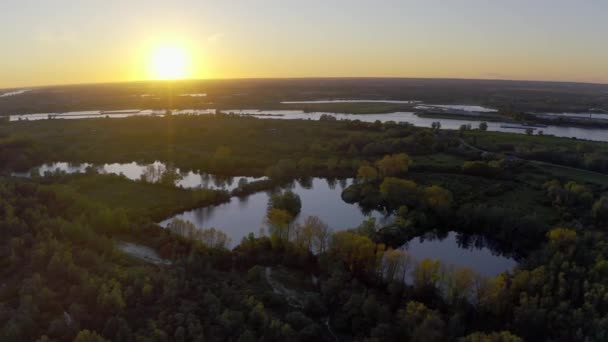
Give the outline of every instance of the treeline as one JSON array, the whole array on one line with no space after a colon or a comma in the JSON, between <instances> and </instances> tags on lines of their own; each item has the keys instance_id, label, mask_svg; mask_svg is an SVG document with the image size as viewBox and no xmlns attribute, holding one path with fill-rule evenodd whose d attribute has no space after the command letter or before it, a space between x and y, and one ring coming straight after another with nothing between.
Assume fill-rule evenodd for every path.
<instances>
[{"instance_id":1,"label":"treeline","mask_svg":"<svg viewBox=\"0 0 608 342\"><path fill-rule=\"evenodd\" d=\"M4 160L2 167L14 171L24 171L43 162L60 161L81 163L86 162L97 164L136 161L148 165L159 159L183 170L193 170L233 176L266 174L281 177L292 175L294 170L303 175L345 176L358 168L359 159L393 153L405 152L422 155L442 150L458 142L447 136L437 136L428 129L416 128L406 124L352 121L261 120L233 115L221 115L156 117L132 117L119 120L100 119L80 120L46 120L0 125L0 135L5 137L7 146L3 153L0 143L0 158Z\"/></svg>"}]
</instances>

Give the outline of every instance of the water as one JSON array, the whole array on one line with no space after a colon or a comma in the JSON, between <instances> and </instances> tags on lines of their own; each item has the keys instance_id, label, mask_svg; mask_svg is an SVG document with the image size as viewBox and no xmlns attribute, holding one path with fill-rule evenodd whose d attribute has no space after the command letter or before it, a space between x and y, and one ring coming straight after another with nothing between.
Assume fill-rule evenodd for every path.
<instances>
[{"instance_id":1,"label":"water","mask_svg":"<svg viewBox=\"0 0 608 342\"><path fill-rule=\"evenodd\" d=\"M29 89L24 89L20 90L17 90L8 92L1 94L0 93L0 98L5 97L20 95L30 91Z\"/></svg>"},{"instance_id":2,"label":"water","mask_svg":"<svg viewBox=\"0 0 608 342\"><path fill-rule=\"evenodd\" d=\"M192 93L190 94L181 94L178 96L183 97L205 97L208 95L205 93Z\"/></svg>"},{"instance_id":3,"label":"water","mask_svg":"<svg viewBox=\"0 0 608 342\"><path fill-rule=\"evenodd\" d=\"M200 208L184 212L162 221L159 225L166 227L175 218L191 222L200 229L213 228L219 229L228 235L232 242L232 247L238 245L242 239L252 232L258 237L260 231L264 230L267 236L268 231L265 221L268 201L271 195L267 192L259 192L244 198L233 197L230 202L214 206ZM302 209L295 222L301 222L310 216L317 216L333 230L337 231L357 227L365 220L374 217L378 226L389 225L393 218L377 211L365 214L357 204L348 204L341 199L341 193L344 188L352 183L352 179L341 180L337 182L320 178L313 178L309 184L298 182L291 189L301 197ZM462 244L467 241L462 236L451 231L444 239L414 239L402 247L417 261L427 258L438 259L445 265L452 265L462 267L466 266L485 276L493 276L513 268L517 264L514 260L497 254L487 247L478 245L474 248Z\"/></svg>"},{"instance_id":4,"label":"water","mask_svg":"<svg viewBox=\"0 0 608 342\"><path fill-rule=\"evenodd\" d=\"M102 111L98 110L90 111L80 111L60 113L40 113L32 114L12 115L9 117L9 121L17 121L26 120L30 121L41 120L45 120L50 118L57 119L78 119L101 118L124 118L134 116L158 116L163 117L167 110L139 110L125 109L127 110L109 111ZM173 115L181 115L186 114L201 115L214 114L216 109L187 109L185 110L175 110L171 111Z\"/></svg>"},{"instance_id":5,"label":"water","mask_svg":"<svg viewBox=\"0 0 608 342\"><path fill-rule=\"evenodd\" d=\"M410 241L402 247L404 249L418 261L427 258L439 260L443 265L452 265L458 267L467 267L472 269L478 273L485 276L495 276L506 271L513 269L517 263L514 259L498 254L483 244L482 239L474 241L469 241L466 235L462 235L455 232L450 232L443 238L416 238Z\"/></svg>"},{"instance_id":6,"label":"water","mask_svg":"<svg viewBox=\"0 0 608 342\"><path fill-rule=\"evenodd\" d=\"M309 113L299 110L268 110L262 111L255 109L246 109L244 110L227 110L223 112L251 116L263 119L303 119L318 120L323 114L333 116L338 119L355 120L369 122L382 121L406 122L419 127L430 127L433 122L440 122L442 129L457 129L462 125L471 125L474 129L483 120L470 120L420 117L411 112L399 112L383 114L341 114L322 112ZM143 110L135 113L105 114L99 111L77 112L62 113L60 114L46 113L19 115L10 115L10 121L48 119L49 115L56 115L56 118L63 119L102 118L102 117L119 118L141 115L151 115L164 116L165 110ZM559 137L573 138L597 141L608 141L608 130L599 128L588 128L561 126L550 125L533 131L537 133L542 130L545 135L553 135ZM504 125L511 126L517 126L517 124L502 122L488 122L488 131L492 131L525 134L525 130L516 128L500 127ZM215 113L215 109L185 109L171 111L175 115L191 114L196 115L205 115ZM455 105L464 108L471 108L471 106Z\"/></svg>"},{"instance_id":7,"label":"water","mask_svg":"<svg viewBox=\"0 0 608 342\"><path fill-rule=\"evenodd\" d=\"M305 119L318 120L323 114L328 115L332 115L338 119L357 120L368 122L374 122L378 120L382 122L392 121L397 122L407 122L419 127L430 127L433 122L441 122L441 129L450 129L454 130L458 129L463 125L471 125L474 129L484 120L467 120L436 118L430 118L420 117L411 112L399 112L383 114L341 114L317 112L313 113L306 113L300 110L269 110L265 111L253 110L233 110L228 112L232 112L243 115L249 115L260 118L289 119ZM546 127L535 129L535 132L542 131L546 135L551 135L562 137L574 138L598 141L608 141L608 130L600 129L549 125ZM487 122L488 127L488 131L492 131L525 134L525 130L516 128L500 127L504 125L513 126L518 126L517 124L502 122ZM270 114L271 116L263 115Z\"/></svg>"},{"instance_id":8,"label":"water","mask_svg":"<svg viewBox=\"0 0 608 342\"><path fill-rule=\"evenodd\" d=\"M13 173L14 176L23 177L29 177L32 171L43 177L46 172L52 172L61 171L69 174L86 172L87 168L94 168L98 173L122 175L132 180L140 180L142 176L151 170L156 171L156 174L151 176L150 181L155 182L159 180L160 173L166 170L167 166L161 162L157 161L151 164L139 164L134 162L128 163L115 163L99 165L95 165L88 163L75 163L59 162L43 164L29 172L23 173ZM211 174L194 172L195 171L181 172L177 167L176 172L182 177L176 182L176 186L188 189L204 188L209 189L231 191L237 188L241 179L249 183L254 181L266 179L266 177L247 177L243 176L235 177L216 176Z\"/></svg>"},{"instance_id":9,"label":"water","mask_svg":"<svg viewBox=\"0 0 608 342\"><path fill-rule=\"evenodd\" d=\"M536 115L543 115L560 116L578 118L582 118L601 119L608 120L608 113L533 113Z\"/></svg>"},{"instance_id":10,"label":"water","mask_svg":"<svg viewBox=\"0 0 608 342\"><path fill-rule=\"evenodd\" d=\"M379 227L390 223L392 218L378 211L367 213L363 212L358 205L344 202L341 198L342 191L354 181L350 179L334 180L317 178L295 182L287 187L299 195L302 201L302 210L295 222L301 222L310 216L317 216L335 231L358 227L364 220L374 217ZM228 203L187 211L176 215L160 223L164 228L175 218L192 222L199 228L216 228L226 233L231 239L234 247L251 232L259 236L260 229L265 228L265 217L270 194L266 192L259 192L243 198L233 197ZM417 260L428 258L438 259L444 264L469 267L483 275L492 276L513 268L516 264L513 259L499 256L486 247L463 248L462 244L467 242L461 235L451 232L443 239L414 239L404 247ZM166 165L158 161L152 164L124 163L117 163L98 165L87 163L74 163L60 162L44 164L32 170L42 176L47 172L61 171L72 174L85 172L89 168L95 168L99 173L114 174L121 174L132 180L139 180L148 169L165 170ZM249 182L266 178L240 177L222 177L190 171L181 173L182 178L175 185L185 188L204 188L231 191L238 187L239 179L244 179ZM31 173L14 173L14 176L28 177Z\"/></svg>"},{"instance_id":11,"label":"water","mask_svg":"<svg viewBox=\"0 0 608 342\"><path fill-rule=\"evenodd\" d=\"M420 103L420 101L410 101L388 100L351 100L346 99L342 100L324 100L302 101L284 101L280 104L322 104L343 103L378 103L401 104L411 104Z\"/></svg>"},{"instance_id":12,"label":"water","mask_svg":"<svg viewBox=\"0 0 608 342\"><path fill-rule=\"evenodd\" d=\"M300 196L302 203L302 209L295 222L301 222L310 216L317 216L333 230L340 230L357 227L365 220L371 217L375 218L379 224L389 222L390 217L386 217L383 213L376 211L366 214L357 205L344 202L341 198L342 190L352 183L352 179L335 181L319 178L314 178L307 182L296 182L291 189ZM222 231L230 237L234 245L238 244L245 237L250 233L258 234L261 228L266 229L265 221L267 206L270 196L269 192L259 192L244 198L233 197L230 202L214 206L200 208L184 212L174 216L160 223L165 228L172 220L176 218L192 222L199 228L205 229L213 227Z\"/></svg>"},{"instance_id":13,"label":"water","mask_svg":"<svg viewBox=\"0 0 608 342\"><path fill-rule=\"evenodd\" d=\"M472 105L434 105L428 104L430 105L423 105L414 107L417 109L436 109L434 108L448 109L464 111L473 112L488 113L497 112L497 110L492 108L485 107Z\"/></svg>"}]
</instances>

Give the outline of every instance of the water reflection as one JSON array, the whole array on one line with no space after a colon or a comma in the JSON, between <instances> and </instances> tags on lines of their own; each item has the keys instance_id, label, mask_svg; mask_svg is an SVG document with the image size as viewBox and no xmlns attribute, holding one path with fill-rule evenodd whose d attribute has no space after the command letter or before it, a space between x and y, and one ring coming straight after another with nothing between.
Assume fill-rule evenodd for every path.
<instances>
[{"instance_id":1,"label":"water reflection","mask_svg":"<svg viewBox=\"0 0 608 342\"><path fill-rule=\"evenodd\" d=\"M341 198L342 189L337 187L330 187L331 181L321 178L309 178L299 180L286 185L283 189L290 189L300 196L302 203L302 209L300 215L296 218L296 222L300 222L311 216L317 216L331 228L335 230L354 228L370 217L374 217L381 224L387 224L391 218L378 211L371 211L365 214L357 205L345 203ZM161 222L161 226L165 226L175 218L190 221L200 228L208 228L213 227L227 233L235 245L250 233L256 233L265 226L264 222L268 203L271 193L267 192L259 192L246 197L233 197L230 202L212 207L201 208L185 212ZM344 179L345 186L352 184L352 179Z\"/></svg>"},{"instance_id":2,"label":"water reflection","mask_svg":"<svg viewBox=\"0 0 608 342\"><path fill-rule=\"evenodd\" d=\"M451 231L447 232L435 232L426 234L418 238L413 239L401 247L418 260L429 258L439 260L446 265L452 265L460 267L468 267L485 276L494 276L506 271L513 269L517 263L514 259L500 252L497 245L491 240L478 235L474 235L462 234Z\"/></svg>"},{"instance_id":3,"label":"water reflection","mask_svg":"<svg viewBox=\"0 0 608 342\"><path fill-rule=\"evenodd\" d=\"M48 173L63 172L68 174L81 173L87 172L87 170L105 174L111 174L122 175L132 180L138 180L145 179L150 182L159 182L162 178L163 173L171 168L161 162L157 161L150 164L139 164L135 162L127 163L114 163L99 165L95 165L88 163L77 163L57 162L44 164L29 171L24 173L13 173L13 176L24 177L29 177L32 175L43 176ZM244 184L255 181L266 179L266 177L248 177L244 176L238 177L213 175L206 173L200 173L192 171L185 172L181 172L179 168L171 169L176 172L178 176L175 185L184 188L204 188L231 191Z\"/></svg>"}]
</instances>

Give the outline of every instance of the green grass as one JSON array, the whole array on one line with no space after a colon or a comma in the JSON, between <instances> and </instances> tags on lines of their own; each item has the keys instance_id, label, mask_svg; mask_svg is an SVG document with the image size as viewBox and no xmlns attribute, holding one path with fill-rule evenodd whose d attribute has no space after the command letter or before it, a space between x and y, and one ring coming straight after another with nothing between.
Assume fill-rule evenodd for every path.
<instances>
[{"instance_id":1,"label":"green grass","mask_svg":"<svg viewBox=\"0 0 608 342\"><path fill-rule=\"evenodd\" d=\"M219 203L228 199L228 195L221 192L209 190L188 190L174 187L129 180L123 177L111 175L72 175L66 177L61 183L61 185L72 189L78 193L93 200L101 203L111 208L122 208L133 212L150 215L152 219L159 220L178 212L198 207Z\"/></svg>"},{"instance_id":2,"label":"green grass","mask_svg":"<svg viewBox=\"0 0 608 342\"><path fill-rule=\"evenodd\" d=\"M547 165L539 165L538 168L545 172L549 174L554 178L558 178L563 179L576 181L578 183L590 183L608 187L608 175L603 175L591 172L586 172L573 169L559 167L555 166Z\"/></svg>"},{"instance_id":3,"label":"green grass","mask_svg":"<svg viewBox=\"0 0 608 342\"><path fill-rule=\"evenodd\" d=\"M571 138L559 137L545 135L541 136L537 135L529 135L499 132L494 132L473 130L466 132L465 138L469 143L473 143L476 147L492 151L503 150L501 147L507 146L531 148L529 147L540 146L551 147L552 149L575 150L580 146L592 149L598 152L608 152L608 143L580 140Z\"/></svg>"},{"instance_id":4,"label":"green grass","mask_svg":"<svg viewBox=\"0 0 608 342\"><path fill-rule=\"evenodd\" d=\"M428 169L437 170L460 170L465 160L465 159L459 156L451 154L441 153L434 153L436 154L424 155L418 155L412 156L413 162L411 166L411 170L430 170Z\"/></svg>"}]
</instances>

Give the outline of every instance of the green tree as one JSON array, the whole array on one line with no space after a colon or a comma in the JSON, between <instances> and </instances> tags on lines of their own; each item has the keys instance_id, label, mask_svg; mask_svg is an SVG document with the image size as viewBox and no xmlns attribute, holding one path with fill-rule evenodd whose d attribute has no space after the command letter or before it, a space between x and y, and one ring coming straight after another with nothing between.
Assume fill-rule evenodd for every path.
<instances>
[{"instance_id":1,"label":"green tree","mask_svg":"<svg viewBox=\"0 0 608 342\"><path fill-rule=\"evenodd\" d=\"M432 288L436 288L437 284L440 279L440 262L436 260L425 258L418 264L414 271L414 286L419 289Z\"/></svg>"},{"instance_id":2,"label":"green tree","mask_svg":"<svg viewBox=\"0 0 608 342\"><path fill-rule=\"evenodd\" d=\"M413 206L417 203L418 191L417 184L413 181L390 177L386 177L382 182L380 188L380 192L385 200L388 202L391 207L398 208L403 205Z\"/></svg>"},{"instance_id":3,"label":"green tree","mask_svg":"<svg viewBox=\"0 0 608 342\"><path fill-rule=\"evenodd\" d=\"M424 189L424 197L426 205L433 209L435 212L442 213L446 213L450 208L452 204L453 198L452 193L448 190L441 187L437 185L433 185Z\"/></svg>"},{"instance_id":4,"label":"green tree","mask_svg":"<svg viewBox=\"0 0 608 342\"><path fill-rule=\"evenodd\" d=\"M400 175L408 172L409 167L412 162L408 154L403 153L392 155L386 155L380 160L376 162L376 166L378 169L381 176L383 177Z\"/></svg>"},{"instance_id":5,"label":"green tree","mask_svg":"<svg viewBox=\"0 0 608 342\"><path fill-rule=\"evenodd\" d=\"M286 241L290 238L290 225L294 218L290 213L284 210L272 208L268 210L266 220L271 229L271 234L281 240Z\"/></svg>"},{"instance_id":6,"label":"green tree","mask_svg":"<svg viewBox=\"0 0 608 342\"><path fill-rule=\"evenodd\" d=\"M599 221L600 222L607 222L608 220L608 197L604 196L603 196L595 202L592 207L592 214L595 220Z\"/></svg>"},{"instance_id":7,"label":"green tree","mask_svg":"<svg viewBox=\"0 0 608 342\"><path fill-rule=\"evenodd\" d=\"M508 331L502 331L500 332L493 332L489 333L481 332L475 332L464 337L459 340L461 342L522 342L524 340Z\"/></svg>"},{"instance_id":8,"label":"green tree","mask_svg":"<svg viewBox=\"0 0 608 342\"><path fill-rule=\"evenodd\" d=\"M577 236L576 231L570 229L558 227L551 230L546 234L550 242L550 244L559 248L574 244Z\"/></svg>"},{"instance_id":9,"label":"green tree","mask_svg":"<svg viewBox=\"0 0 608 342\"><path fill-rule=\"evenodd\" d=\"M353 273L362 273L364 274L372 270L375 260L375 254L376 246L368 237L347 231L341 231L335 233L333 236L330 253L336 257L344 263L348 270Z\"/></svg>"},{"instance_id":10,"label":"green tree","mask_svg":"<svg viewBox=\"0 0 608 342\"><path fill-rule=\"evenodd\" d=\"M103 338L95 332L93 331L85 330L81 330L78 334L74 340L74 342L109 342L109 341Z\"/></svg>"},{"instance_id":11,"label":"green tree","mask_svg":"<svg viewBox=\"0 0 608 342\"><path fill-rule=\"evenodd\" d=\"M309 216L303 224L296 225L295 232L295 243L301 247L314 253L323 253L327 250L332 234L330 228L316 216Z\"/></svg>"},{"instance_id":12,"label":"green tree","mask_svg":"<svg viewBox=\"0 0 608 342\"><path fill-rule=\"evenodd\" d=\"M378 174L377 170L373 166L369 165L366 164L359 167L357 174L357 179L363 182L370 182L376 180L378 176Z\"/></svg>"},{"instance_id":13,"label":"green tree","mask_svg":"<svg viewBox=\"0 0 608 342\"><path fill-rule=\"evenodd\" d=\"M300 213L301 207L301 201L300 196L291 191L286 191L282 193L280 192L275 193L270 197L268 205L268 209L274 209L283 210L287 212L294 218Z\"/></svg>"}]
</instances>

